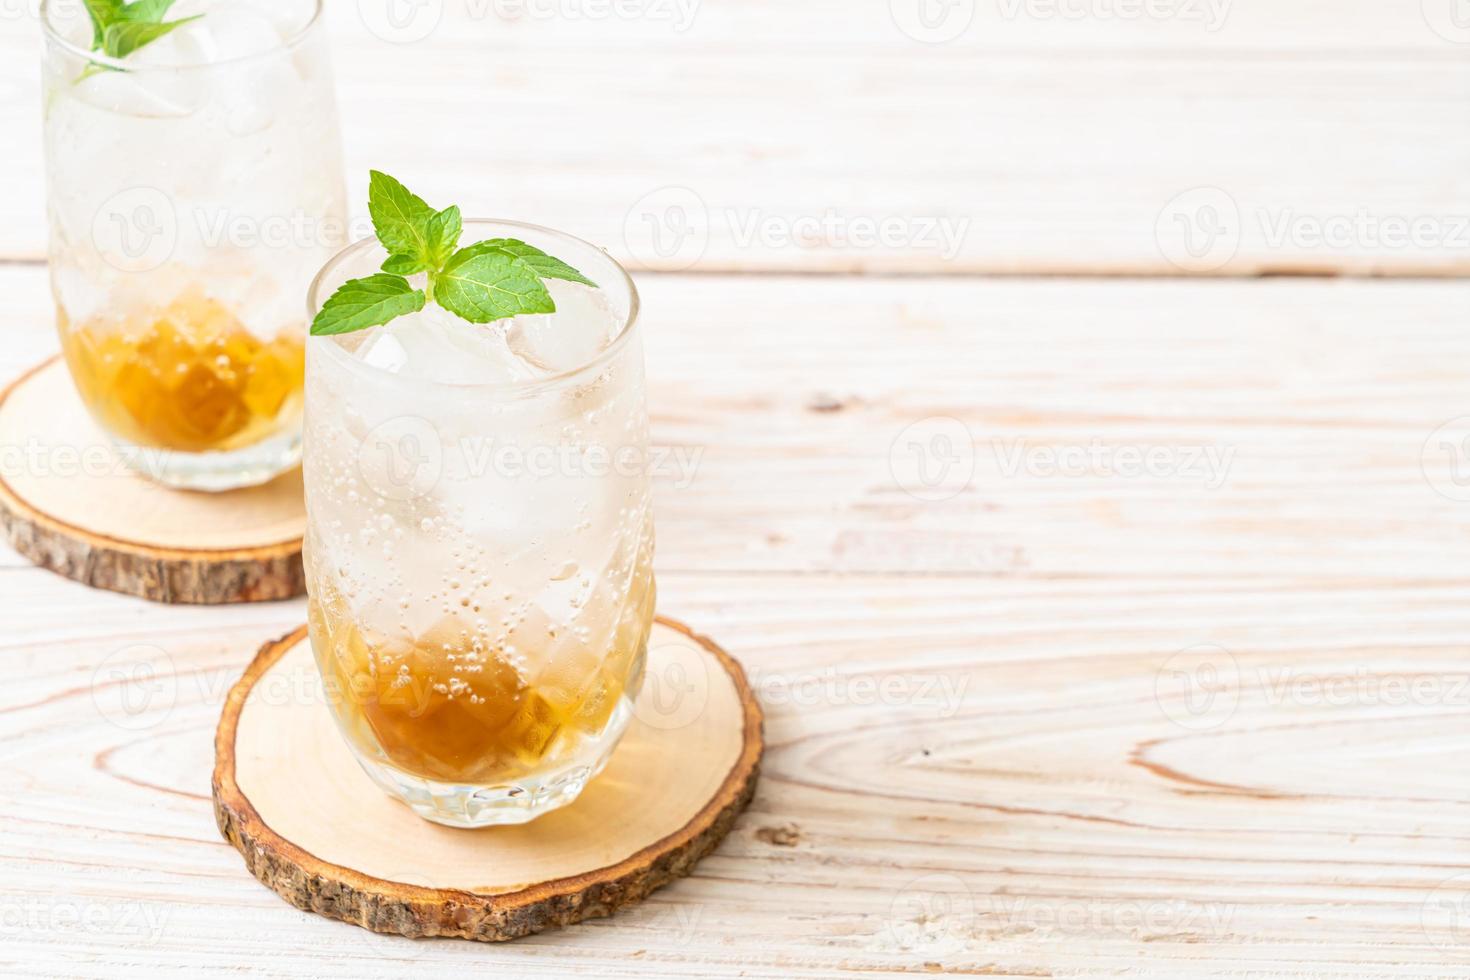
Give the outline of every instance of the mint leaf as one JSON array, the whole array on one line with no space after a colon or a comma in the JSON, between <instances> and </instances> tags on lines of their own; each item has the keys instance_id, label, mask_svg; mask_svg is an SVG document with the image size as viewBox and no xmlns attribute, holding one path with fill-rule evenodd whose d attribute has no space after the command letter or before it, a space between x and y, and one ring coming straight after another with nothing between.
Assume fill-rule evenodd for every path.
<instances>
[{"instance_id":1,"label":"mint leaf","mask_svg":"<svg viewBox=\"0 0 1470 980\"><path fill-rule=\"evenodd\" d=\"M386 323L399 316L423 310L426 300L425 292L414 288L401 276L379 273L365 278L346 281L325 303L310 326L310 335L315 336L343 334Z\"/></svg>"},{"instance_id":2,"label":"mint leaf","mask_svg":"<svg viewBox=\"0 0 1470 980\"><path fill-rule=\"evenodd\" d=\"M434 300L447 310L473 323L484 323L521 314L550 313L555 311L555 304L534 270L520 259L500 250L487 250L477 253L471 247L455 253L435 279Z\"/></svg>"},{"instance_id":3,"label":"mint leaf","mask_svg":"<svg viewBox=\"0 0 1470 980\"><path fill-rule=\"evenodd\" d=\"M401 275L411 266L413 273L431 268L431 250L429 245L428 222L437 213L397 180L374 169L370 173L369 210L377 237L390 254L390 262L394 263L394 271Z\"/></svg>"},{"instance_id":4,"label":"mint leaf","mask_svg":"<svg viewBox=\"0 0 1470 980\"><path fill-rule=\"evenodd\" d=\"M424 257L412 255L392 255L380 266L383 272L402 276L406 276L425 271L428 267Z\"/></svg>"},{"instance_id":5,"label":"mint leaf","mask_svg":"<svg viewBox=\"0 0 1470 980\"><path fill-rule=\"evenodd\" d=\"M97 50L102 47L106 28L117 19L124 5L122 0L83 0L92 24L93 32L92 50Z\"/></svg>"},{"instance_id":6,"label":"mint leaf","mask_svg":"<svg viewBox=\"0 0 1470 980\"><path fill-rule=\"evenodd\" d=\"M178 27L201 16L195 16L165 23L128 20L117 21L108 26L104 33L103 48L104 53L115 58L123 58L139 48L167 34Z\"/></svg>"},{"instance_id":7,"label":"mint leaf","mask_svg":"<svg viewBox=\"0 0 1470 980\"><path fill-rule=\"evenodd\" d=\"M498 250L521 259L542 278L553 278L578 283L597 288L596 284L566 263L549 255L543 251L520 240L508 238L497 238L483 241L467 248L480 252Z\"/></svg>"},{"instance_id":8,"label":"mint leaf","mask_svg":"<svg viewBox=\"0 0 1470 980\"><path fill-rule=\"evenodd\" d=\"M426 232L428 243L429 267L435 270L442 269L456 250L462 230L462 220L459 206L453 206L433 215L427 223Z\"/></svg>"},{"instance_id":9,"label":"mint leaf","mask_svg":"<svg viewBox=\"0 0 1470 980\"><path fill-rule=\"evenodd\" d=\"M119 3L116 12L116 19L156 23L161 21L175 0L136 0L123 6Z\"/></svg>"}]
</instances>

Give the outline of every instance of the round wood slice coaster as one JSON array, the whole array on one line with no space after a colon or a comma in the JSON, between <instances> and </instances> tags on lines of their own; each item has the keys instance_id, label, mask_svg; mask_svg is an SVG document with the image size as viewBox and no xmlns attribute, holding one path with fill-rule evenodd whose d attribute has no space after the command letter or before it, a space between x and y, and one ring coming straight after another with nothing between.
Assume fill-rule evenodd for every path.
<instances>
[{"instance_id":1,"label":"round wood slice coaster","mask_svg":"<svg viewBox=\"0 0 1470 980\"><path fill-rule=\"evenodd\" d=\"M331 718L305 628L263 647L231 692L217 730L213 795L220 832L241 852L252 874L296 907L384 933L501 941L611 913L686 873L719 843L754 793L762 747L762 714L738 663L705 637L661 616L649 641L646 681L632 723L606 768L573 803L526 824L463 831L430 823L381 791L359 767Z\"/></svg>"},{"instance_id":2,"label":"round wood slice coaster","mask_svg":"<svg viewBox=\"0 0 1470 980\"><path fill-rule=\"evenodd\" d=\"M300 470L294 470L262 486L221 493L172 490L128 471L110 440L93 423L73 388L64 363L56 357L26 373L0 394L0 518L12 546L30 561L88 585L172 603L224 603L289 598L304 592L301 549L305 518Z\"/></svg>"}]
</instances>

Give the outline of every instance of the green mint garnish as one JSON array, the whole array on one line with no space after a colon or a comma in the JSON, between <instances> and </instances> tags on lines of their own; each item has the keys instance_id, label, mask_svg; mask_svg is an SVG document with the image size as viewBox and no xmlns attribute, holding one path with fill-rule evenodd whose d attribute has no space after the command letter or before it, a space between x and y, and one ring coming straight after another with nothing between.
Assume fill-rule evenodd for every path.
<instances>
[{"instance_id":1,"label":"green mint garnish","mask_svg":"<svg viewBox=\"0 0 1470 980\"><path fill-rule=\"evenodd\" d=\"M592 281L567 264L520 240L505 238L490 239L459 249L463 218L457 205L437 211L391 176L377 171L370 171L369 210L377 238L389 255L378 274L344 283L325 303L309 328L312 336L343 334L387 323L399 316L420 310L430 301L470 323L487 323L523 314L553 313L556 307L542 280L554 278L597 287ZM425 288L414 288L405 277L426 272Z\"/></svg>"},{"instance_id":2,"label":"green mint garnish","mask_svg":"<svg viewBox=\"0 0 1470 980\"><path fill-rule=\"evenodd\" d=\"M351 332L387 322L395 317L423 309L426 299L423 290L414 289L402 276L380 273L368 277L348 281L329 298L315 319L311 329L312 335L325 335Z\"/></svg>"},{"instance_id":3,"label":"green mint garnish","mask_svg":"<svg viewBox=\"0 0 1470 980\"><path fill-rule=\"evenodd\" d=\"M185 24L204 15L197 15L166 22L163 19L174 0L136 0L132 3L125 3L121 0L84 0L93 28L92 51L100 50L111 58L120 59ZM102 71L116 69L93 62L79 76L78 81Z\"/></svg>"},{"instance_id":4,"label":"green mint garnish","mask_svg":"<svg viewBox=\"0 0 1470 980\"><path fill-rule=\"evenodd\" d=\"M531 314L553 312L555 305L535 270L517 257L495 249L478 252L472 246L454 253L435 279L434 300L447 310L472 323L487 323L525 313Z\"/></svg>"}]
</instances>

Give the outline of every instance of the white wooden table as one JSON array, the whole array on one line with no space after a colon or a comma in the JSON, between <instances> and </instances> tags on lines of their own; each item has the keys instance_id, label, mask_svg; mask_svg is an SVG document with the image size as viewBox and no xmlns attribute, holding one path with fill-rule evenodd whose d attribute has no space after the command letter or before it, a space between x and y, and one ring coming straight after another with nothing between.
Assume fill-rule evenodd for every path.
<instances>
[{"instance_id":1,"label":"white wooden table","mask_svg":"<svg viewBox=\"0 0 1470 980\"><path fill-rule=\"evenodd\" d=\"M214 723L225 691L257 645L302 621L303 603L178 609L90 591L0 553L0 763L0 974L20 976L427 976L818 977L922 973L1030 977L1470 978L1470 286L1470 90L1470 33L1450 0L1163 0L1157 5L960 0L923 23L907 0L704 0L681 31L674 3L645 3L645 17L502 15L515 7L430 0L431 30L412 43L384 43L380 0L335 0L330 13L354 197L376 165L469 212L535 219L582 233L642 268L655 439L698 465L658 486L660 605L718 639L747 664L765 704L770 747L759 795L728 841L690 877L618 917L501 946L391 939L296 911L255 882L215 830L208 801ZM0 10L0 274L7 377L55 349L45 278L35 17L21 3ZM164 665L165 720L142 729L110 712L105 678L143 656ZM656 249L649 220L692 232Z\"/></svg>"}]
</instances>

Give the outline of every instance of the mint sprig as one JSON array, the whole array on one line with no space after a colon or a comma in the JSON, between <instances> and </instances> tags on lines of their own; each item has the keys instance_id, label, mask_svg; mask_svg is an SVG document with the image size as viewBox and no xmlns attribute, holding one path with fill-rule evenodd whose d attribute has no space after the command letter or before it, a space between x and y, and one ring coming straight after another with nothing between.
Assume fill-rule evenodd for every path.
<instances>
[{"instance_id":1,"label":"mint sprig","mask_svg":"<svg viewBox=\"0 0 1470 980\"><path fill-rule=\"evenodd\" d=\"M341 334L351 332L387 322L398 316L419 311L424 307L426 299L423 290L413 289L402 276L380 273L372 276L348 281L329 298L314 321L311 331L313 335Z\"/></svg>"},{"instance_id":2,"label":"mint sprig","mask_svg":"<svg viewBox=\"0 0 1470 980\"><path fill-rule=\"evenodd\" d=\"M557 308L542 280L554 278L596 287L595 283L567 264L522 241L508 238L490 239L459 248L463 220L457 205L437 211L388 174L370 171L369 210L377 238L389 255L376 275L347 281L327 300L309 328L312 336L343 334L383 324L432 302L470 323L487 323L517 315L551 313ZM415 288L406 277L426 273L424 288Z\"/></svg>"},{"instance_id":3,"label":"mint sprig","mask_svg":"<svg viewBox=\"0 0 1470 980\"><path fill-rule=\"evenodd\" d=\"M162 20L175 0L137 0L129 4L121 0L83 0L94 30L91 50L98 51L114 59L121 59L183 25L199 18L202 14L169 21ZM118 69L93 62L79 76L78 81L102 71Z\"/></svg>"}]
</instances>

